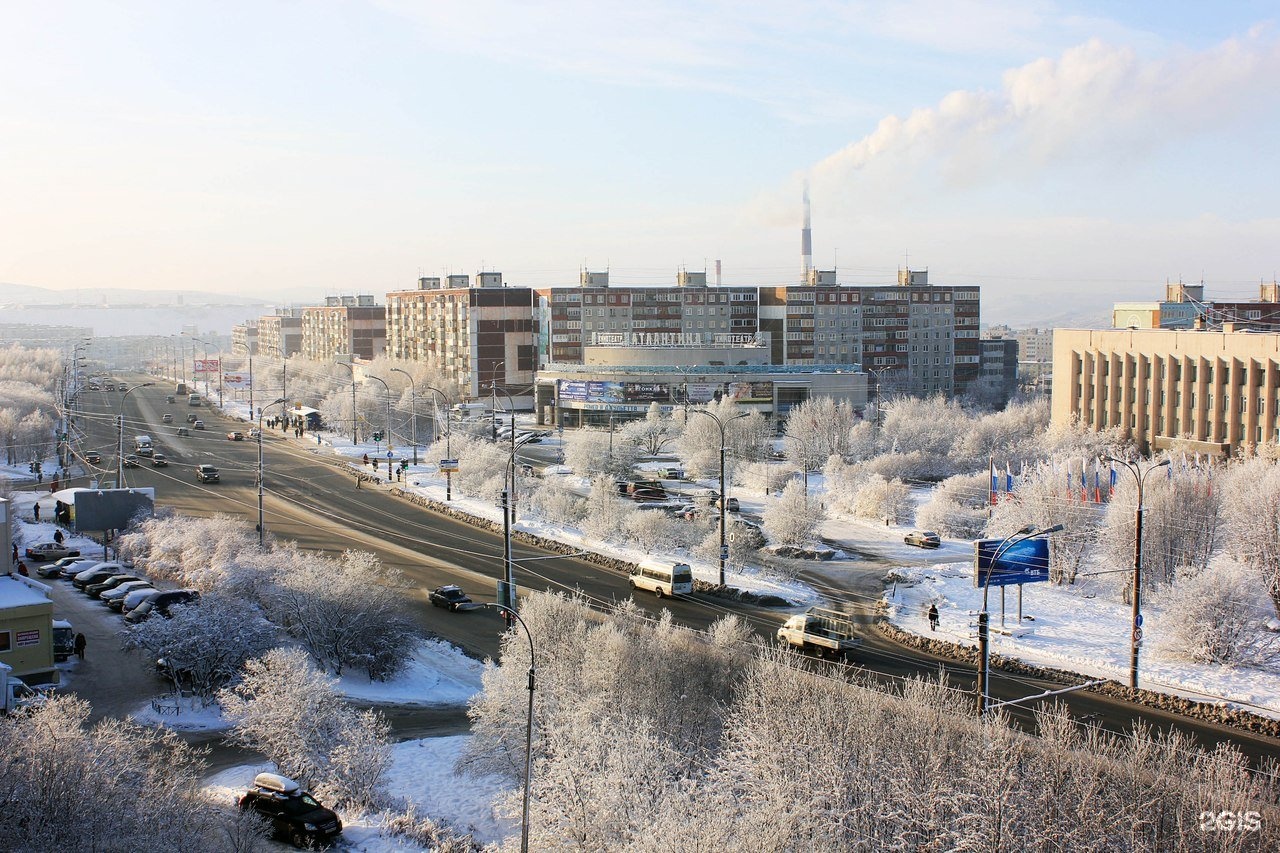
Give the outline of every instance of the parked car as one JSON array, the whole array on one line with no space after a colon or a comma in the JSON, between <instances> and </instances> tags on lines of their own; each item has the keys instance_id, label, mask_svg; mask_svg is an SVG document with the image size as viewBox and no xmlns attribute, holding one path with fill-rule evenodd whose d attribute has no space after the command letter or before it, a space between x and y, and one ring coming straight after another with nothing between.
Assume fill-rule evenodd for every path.
<instances>
[{"instance_id":1,"label":"parked car","mask_svg":"<svg viewBox=\"0 0 1280 853\"><path fill-rule=\"evenodd\" d=\"M205 425L203 420L197 419L192 423L192 428L196 430L205 430Z\"/></svg>"},{"instance_id":2,"label":"parked car","mask_svg":"<svg viewBox=\"0 0 1280 853\"><path fill-rule=\"evenodd\" d=\"M243 441L245 437L244 433L237 431L227 432L227 439L233 441ZM198 426L197 428L202 428Z\"/></svg>"},{"instance_id":3,"label":"parked car","mask_svg":"<svg viewBox=\"0 0 1280 853\"><path fill-rule=\"evenodd\" d=\"M200 593L192 588L166 591L152 592L126 613L126 621L135 624L144 620L155 612L165 618L169 618L173 607L189 604L199 603Z\"/></svg>"},{"instance_id":4,"label":"parked car","mask_svg":"<svg viewBox=\"0 0 1280 853\"><path fill-rule=\"evenodd\" d=\"M172 413L164 413L162 416L162 423L172 423L174 419Z\"/></svg>"},{"instance_id":5,"label":"parked car","mask_svg":"<svg viewBox=\"0 0 1280 853\"><path fill-rule=\"evenodd\" d=\"M152 462L151 463L153 467L167 467L169 463L166 456L161 453L155 453L152 458Z\"/></svg>"},{"instance_id":6,"label":"parked car","mask_svg":"<svg viewBox=\"0 0 1280 853\"><path fill-rule=\"evenodd\" d=\"M57 560L67 557L80 557L80 551L55 542L48 542L26 548L25 553L27 558L36 561Z\"/></svg>"},{"instance_id":7,"label":"parked car","mask_svg":"<svg viewBox=\"0 0 1280 853\"><path fill-rule=\"evenodd\" d=\"M122 584L142 580L144 579L132 574L126 573L124 574L114 575L96 583L86 585L82 590L91 598L98 598L105 592L117 588Z\"/></svg>"},{"instance_id":8,"label":"parked car","mask_svg":"<svg viewBox=\"0 0 1280 853\"><path fill-rule=\"evenodd\" d=\"M451 612L468 609L472 609L476 606L470 598L456 585L446 585L435 589L428 595L432 606L448 608Z\"/></svg>"},{"instance_id":9,"label":"parked car","mask_svg":"<svg viewBox=\"0 0 1280 853\"><path fill-rule=\"evenodd\" d=\"M69 565L63 570L62 578L74 581L79 578L81 574L87 575L95 571L110 570L123 571L123 566L117 561L105 561L89 559L85 561L83 565Z\"/></svg>"},{"instance_id":10,"label":"parked car","mask_svg":"<svg viewBox=\"0 0 1280 853\"><path fill-rule=\"evenodd\" d=\"M727 498L726 507L725 507L728 512L740 512L740 505L737 498L731 496ZM720 506L719 499L716 499L715 506L718 510Z\"/></svg>"},{"instance_id":11,"label":"parked car","mask_svg":"<svg viewBox=\"0 0 1280 853\"><path fill-rule=\"evenodd\" d=\"M63 570L72 565L83 563L82 569L90 567L94 561L85 559L78 556L69 556L41 566L36 569L37 574L41 577L46 578L56 578L63 577Z\"/></svg>"},{"instance_id":12,"label":"parked car","mask_svg":"<svg viewBox=\"0 0 1280 853\"><path fill-rule=\"evenodd\" d=\"M129 454L124 457L122 464L124 468L136 468L140 467L140 459L134 454Z\"/></svg>"},{"instance_id":13,"label":"parked car","mask_svg":"<svg viewBox=\"0 0 1280 853\"><path fill-rule=\"evenodd\" d=\"M268 821L273 835L288 840L299 849L326 846L342 833L342 824L336 813L320 804L310 793L303 791L297 783L286 777L272 773L260 773L254 778L253 786L237 801L240 809L253 811Z\"/></svg>"},{"instance_id":14,"label":"parked car","mask_svg":"<svg viewBox=\"0 0 1280 853\"><path fill-rule=\"evenodd\" d=\"M113 610L120 611L122 607L124 597L131 591L144 588L151 589L152 585L146 581L130 581L105 592L99 597L101 601Z\"/></svg>"},{"instance_id":15,"label":"parked car","mask_svg":"<svg viewBox=\"0 0 1280 853\"><path fill-rule=\"evenodd\" d=\"M219 471L216 467L206 464L201 464L196 467L196 478L198 482L207 483L215 483L220 481L220 476Z\"/></svg>"},{"instance_id":16,"label":"parked car","mask_svg":"<svg viewBox=\"0 0 1280 853\"><path fill-rule=\"evenodd\" d=\"M88 585L96 583L118 574L124 574L125 570L120 564L112 562L110 563L102 563L76 574L73 580L73 585L78 589L84 590Z\"/></svg>"},{"instance_id":17,"label":"parked car","mask_svg":"<svg viewBox=\"0 0 1280 853\"><path fill-rule=\"evenodd\" d=\"M99 464L101 461L101 454L96 451L87 451L84 455L84 462L92 464Z\"/></svg>"},{"instance_id":18,"label":"parked car","mask_svg":"<svg viewBox=\"0 0 1280 853\"><path fill-rule=\"evenodd\" d=\"M924 548L936 548L940 547L941 541L939 536L936 532L928 531L913 531L904 536L904 542L909 545Z\"/></svg>"},{"instance_id":19,"label":"parked car","mask_svg":"<svg viewBox=\"0 0 1280 853\"><path fill-rule=\"evenodd\" d=\"M127 593L124 597L122 601L121 613L126 615L152 596L156 594L155 590L150 588L138 588Z\"/></svg>"}]
</instances>

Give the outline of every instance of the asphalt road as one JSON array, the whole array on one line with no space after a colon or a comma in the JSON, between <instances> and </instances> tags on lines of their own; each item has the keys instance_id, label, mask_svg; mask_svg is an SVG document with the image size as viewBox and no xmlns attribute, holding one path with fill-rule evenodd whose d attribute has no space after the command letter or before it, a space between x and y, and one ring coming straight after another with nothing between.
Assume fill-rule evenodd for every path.
<instances>
[{"instance_id":1,"label":"asphalt road","mask_svg":"<svg viewBox=\"0 0 1280 853\"><path fill-rule=\"evenodd\" d=\"M385 487L356 488L354 475L323 448L267 429L263 443L265 482L264 518L267 531L315 552L335 555L352 548L370 551L407 578L414 617L422 628L450 640L477 656L495 656L503 624L495 613L483 610L454 614L427 605L426 593L444 583L458 583L478 602L494 601L502 566L502 536L422 509L390 494ZM208 407L190 408L182 397L167 405L164 398L173 385L159 384L130 392L125 400L124 432L127 453L134 433L149 433L172 463L165 469L142 468L125 471L127 485L155 486L159 505L198 517L226 513L257 521L257 441L227 441L228 430L248 431L251 425L226 419ZM842 601L852 603L866 629L858 663L875 677L888 682L910 675L935 675L942 666L956 688L974 690L973 668L896 644L872 629L874 601L879 598L881 567L847 570L821 564L805 573L805 579ZM1192 720L1082 691L1060 698L1075 715L1096 717L1105 728L1121 732L1140 720L1159 729L1173 727L1191 734L1204 745L1230 741L1255 760L1280 754L1280 741ZM631 595L624 577L579 559L551 555L518 543L513 549L515 559L546 558L517 564L516 579L519 589L580 590L596 602L609 602ZM655 615L665 608L681 623L701 629L726 613L736 613L768 638L788 614L734 605L698 593L685 600L662 600L642 593L636 601ZM100 449L104 463L114 468L116 420L121 404L119 392L85 392L85 449ZM1027 696L1062 685L992 672L991 689L997 701ZM190 410L198 412L208 428L180 438L160 417L167 411L181 424ZM220 484L195 483L195 464L217 465L223 476ZM1010 709L1019 720L1029 721L1031 711Z\"/></svg>"}]
</instances>

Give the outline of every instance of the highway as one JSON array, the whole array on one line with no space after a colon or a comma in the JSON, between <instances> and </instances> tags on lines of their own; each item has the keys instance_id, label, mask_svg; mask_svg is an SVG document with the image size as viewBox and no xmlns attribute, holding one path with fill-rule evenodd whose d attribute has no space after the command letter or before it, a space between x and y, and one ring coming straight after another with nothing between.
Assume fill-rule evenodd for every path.
<instances>
[{"instance_id":1,"label":"highway","mask_svg":"<svg viewBox=\"0 0 1280 853\"><path fill-rule=\"evenodd\" d=\"M270 535L296 541L300 548L334 556L349 548L370 551L408 579L412 615L422 629L451 641L477 656L495 656L504 625L494 612L481 610L456 614L428 606L426 592L444 583L458 583L478 602L494 601L502 566L502 536L426 510L390 494L385 487L356 488L354 474L325 448L267 429L263 444L266 492L264 523ZM124 400L124 433L127 454L134 434L147 432L170 461L170 467L126 469L126 485L156 487L158 506L195 516L231 514L256 523L257 441L227 441L228 430L248 431L252 425L224 418L209 407L190 408L180 396L173 405L164 401L173 386L156 379L157 385L131 391ZM950 683L963 690L973 691L974 668L895 644L870 627L878 591L874 575L868 573L841 597L854 603L862 623L868 625L857 663L876 679L888 682L912 675L934 676L944 666ZM1076 716L1094 716L1108 730L1123 731L1140 720L1158 729L1173 727L1193 735L1199 743L1210 746L1224 740L1233 743L1254 761L1280 754L1280 741L1178 716L1083 691L1060 698ZM516 583L521 590L578 590L598 604L615 601L631 594L624 576L575 558L553 555L516 543ZM665 607L679 623L702 629L727 613L736 613L767 638L789 614L735 604L697 593L685 600L658 600L644 593L636 601L655 617ZM121 404L121 393L84 391L78 427L85 431L81 450L99 450L109 479L114 479L116 423ZM996 701L1021 697L1062 685L993 671L990 685ZM208 429L178 437L175 430L192 410L198 412ZM211 464L221 469L221 484L196 483L194 465ZM816 572L811 578L819 589L830 585L830 577ZM1031 712L1015 709L1015 718L1026 724ZM164 412L173 413L175 424L161 424ZM69 485L88 485L82 478Z\"/></svg>"}]
</instances>

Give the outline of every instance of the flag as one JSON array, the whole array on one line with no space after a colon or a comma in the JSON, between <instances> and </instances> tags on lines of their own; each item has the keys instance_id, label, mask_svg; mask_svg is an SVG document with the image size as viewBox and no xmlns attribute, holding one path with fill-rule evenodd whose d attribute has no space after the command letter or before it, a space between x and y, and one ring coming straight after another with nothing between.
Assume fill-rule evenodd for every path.
<instances>
[{"instance_id":1,"label":"flag","mask_svg":"<svg viewBox=\"0 0 1280 853\"><path fill-rule=\"evenodd\" d=\"M1087 463L1085 459L1082 457L1081 468L1081 475L1080 479L1081 489L1081 499L1082 503L1088 502L1088 493L1086 467Z\"/></svg>"},{"instance_id":2,"label":"flag","mask_svg":"<svg viewBox=\"0 0 1280 853\"><path fill-rule=\"evenodd\" d=\"M1117 482L1117 474L1114 462L1110 463L1109 488L1109 498L1114 498Z\"/></svg>"},{"instance_id":3,"label":"flag","mask_svg":"<svg viewBox=\"0 0 1280 853\"><path fill-rule=\"evenodd\" d=\"M1101 503L1102 502L1100 487L1100 473L1095 462L1094 479L1094 484L1095 502Z\"/></svg>"},{"instance_id":4,"label":"flag","mask_svg":"<svg viewBox=\"0 0 1280 853\"><path fill-rule=\"evenodd\" d=\"M994 463L992 461L990 471L991 480L990 495L990 501L993 506L997 503L998 479L998 474Z\"/></svg>"},{"instance_id":5,"label":"flag","mask_svg":"<svg viewBox=\"0 0 1280 853\"><path fill-rule=\"evenodd\" d=\"M1006 462L1005 481L1006 479L1006 493L1011 493L1014 489L1014 483L1008 462Z\"/></svg>"}]
</instances>

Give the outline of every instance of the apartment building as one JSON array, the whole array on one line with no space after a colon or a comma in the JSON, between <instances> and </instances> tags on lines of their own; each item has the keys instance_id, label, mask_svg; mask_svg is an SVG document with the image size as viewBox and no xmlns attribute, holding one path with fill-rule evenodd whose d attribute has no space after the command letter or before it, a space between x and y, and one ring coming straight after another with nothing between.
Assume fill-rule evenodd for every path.
<instances>
[{"instance_id":1,"label":"apartment building","mask_svg":"<svg viewBox=\"0 0 1280 853\"><path fill-rule=\"evenodd\" d=\"M446 372L456 388L443 389L473 398L491 394L493 385L515 397L529 397L536 367L534 294L529 287L505 287L501 272L480 272L473 287L468 275L420 278L417 289L387 293L387 351L391 358L430 362Z\"/></svg>"},{"instance_id":2,"label":"apartment building","mask_svg":"<svg viewBox=\"0 0 1280 853\"><path fill-rule=\"evenodd\" d=\"M329 361L339 354L350 354L362 359L373 359L384 352L386 340L386 315L384 306L378 305L372 295L354 296L329 296L323 306L309 306L301 309L300 355L310 360Z\"/></svg>"},{"instance_id":3,"label":"apartment building","mask_svg":"<svg viewBox=\"0 0 1280 853\"><path fill-rule=\"evenodd\" d=\"M1075 419L1095 431L1117 426L1145 450L1165 448L1180 440L1196 451L1222 455L1236 453L1246 446L1280 440L1280 334L1240 331L1228 322L1220 331L1141 329L1107 330L1056 330L1054 338L1054 379L1050 412L1054 424L1066 424Z\"/></svg>"},{"instance_id":4,"label":"apartment building","mask_svg":"<svg viewBox=\"0 0 1280 853\"><path fill-rule=\"evenodd\" d=\"M287 358L300 353L302 346L302 308L282 308L276 310L274 314L261 316L257 322L258 352L270 357L279 358Z\"/></svg>"},{"instance_id":5,"label":"apartment building","mask_svg":"<svg viewBox=\"0 0 1280 853\"><path fill-rule=\"evenodd\" d=\"M986 337L992 339L1016 340L1018 348L1018 378L1021 383L1030 386L1051 373L1053 356L1053 330L1038 328L1015 329L1004 325L996 325L988 328Z\"/></svg>"},{"instance_id":6,"label":"apartment building","mask_svg":"<svg viewBox=\"0 0 1280 853\"><path fill-rule=\"evenodd\" d=\"M255 355L258 351L257 343L258 339L258 326L256 321L233 325L231 332L231 353L239 355Z\"/></svg>"},{"instance_id":7,"label":"apartment building","mask_svg":"<svg viewBox=\"0 0 1280 853\"><path fill-rule=\"evenodd\" d=\"M1166 329L1219 328L1225 323L1231 323L1235 329L1251 329L1261 331L1280 331L1280 284L1274 281L1260 283L1258 300L1205 300L1205 284L1186 284L1180 281L1166 283L1164 300L1156 301L1114 303L1113 308L1113 327L1120 329Z\"/></svg>"}]
</instances>

